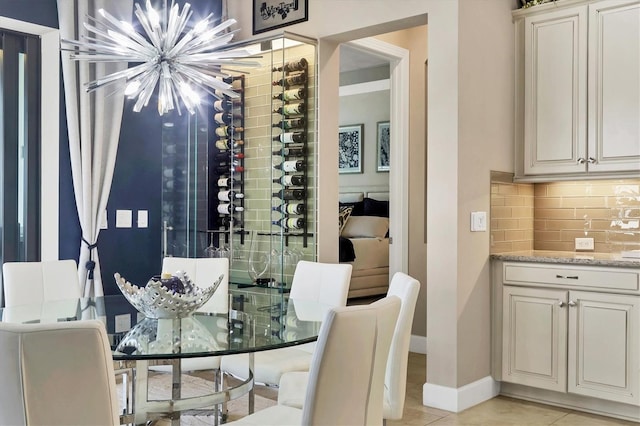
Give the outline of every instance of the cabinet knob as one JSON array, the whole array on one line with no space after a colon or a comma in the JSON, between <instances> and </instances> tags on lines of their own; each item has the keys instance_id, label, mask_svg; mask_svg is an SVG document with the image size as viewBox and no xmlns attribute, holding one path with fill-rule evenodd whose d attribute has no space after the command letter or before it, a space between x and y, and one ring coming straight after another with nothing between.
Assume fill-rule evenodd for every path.
<instances>
[{"instance_id":1,"label":"cabinet knob","mask_svg":"<svg viewBox=\"0 0 640 426\"><path fill-rule=\"evenodd\" d=\"M579 164L583 164L587 161L583 158L581 157L577 159L577 163Z\"/></svg>"},{"instance_id":2,"label":"cabinet knob","mask_svg":"<svg viewBox=\"0 0 640 426\"><path fill-rule=\"evenodd\" d=\"M570 300L568 303L569 306L571 307L576 306L576 303L574 301Z\"/></svg>"},{"instance_id":3,"label":"cabinet knob","mask_svg":"<svg viewBox=\"0 0 640 426\"><path fill-rule=\"evenodd\" d=\"M597 160L593 157L589 157L588 159L588 163L593 164L597 163Z\"/></svg>"},{"instance_id":4,"label":"cabinet knob","mask_svg":"<svg viewBox=\"0 0 640 426\"><path fill-rule=\"evenodd\" d=\"M558 306L562 308L563 307L565 306L565 302L563 301L559 301Z\"/></svg>"}]
</instances>

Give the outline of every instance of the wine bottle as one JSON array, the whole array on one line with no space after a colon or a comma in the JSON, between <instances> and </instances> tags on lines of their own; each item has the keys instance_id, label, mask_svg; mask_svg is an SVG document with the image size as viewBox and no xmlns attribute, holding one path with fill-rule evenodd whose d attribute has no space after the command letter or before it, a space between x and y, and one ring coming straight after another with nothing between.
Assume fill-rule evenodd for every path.
<instances>
[{"instance_id":1,"label":"wine bottle","mask_svg":"<svg viewBox=\"0 0 640 426\"><path fill-rule=\"evenodd\" d=\"M272 123L272 127L276 128L280 128L284 130L289 130L297 128L304 128L305 124L305 122L304 118L297 118L299 119L282 120L276 123Z\"/></svg>"},{"instance_id":2,"label":"wine bottle","mask_svg":"<svg viewBox=\"0 0 640 426\"><path fill-rule=\"evenodd\" d=\"M227 112L231 111L234 107L240 104L241 100L239 99L228 98L226 99L220 99L215 101L213 105L214 109L219 112Z\"/></svg>"},{"instance_id":3,"label":"wine bottle","mask_svg":"<svg viewBox=\"0 0 640 426\"><path fill-rule=\"evenodd\" d=\"M272 154L276 156L303 156L305 155L305 151L304 147L286 147L281 149L272 151Z\"/></svg>"},{"instance_id":4,"label":"wine bottle","mask_svg":"<svg viewBox=\"0 0 640 426\"><path fill-rule=\"evenodd\" d=\"M274 169L281 170L285 172L297 172L302 171L306 168L306 164L304 160L288 160L273 166Z\"/></svg>"},{"instance_id":5,"label":"wine bottle","mask_svg":"<svg viewBox=\"0 0 640 426\"><path fill-rule=\"evenodd\" d=\"M286 76L279 80L273 81L272 84L274 86L282 86L287 88L293 85L302 85L306 83L307 77L305 72L295 74Z\"/></svg>"},{"instance_id":6,"label":"wine bottle","mask_svg":"<svg viewBox=\"0 0 640 426\"><path fill-rule=\"evenodd\" d=\"M224 112L219 112L214 114L214 120L217 124L224 125L232 125L234 120L242 118L242 115L234 113Z\"/></svg>"},{"instance_id":7,"label":"wine bottle","mask_svg":"<svg viewBox=\"0 0 640 426\"><path fill-rule=\"evenodd\" d=\"M273 141L278 141L284 143L304 143L306 140L306 132L286 132L279 135L272 137Z\"/></svg>"},{"instance_id":8,"label":"wine bottle","mask_svg":"<svg viewBox=\"0 0 640 426\"><path fill-rule=\"evenodd\" d=\"M220 187L232 187L235 183L239 183L239 180L235 178L226 177L222 177L217 180L217 185Z\"/></svg>"},{"instance_id":9,"label":"wine bottle","mask_svg":"<svg viewBox=\"0 0 640 426\"><path fill-rule=\"evenodd\" d=\"M231 215L227 215L220 217L219 221L220 225L226 228L232 225L235 227L241 227L243 226L243 222L237 218Z\"/></svg>"},{"instance_id":10,"label":"wine bottle","mask_svg":"<svg viewBox=\"0 0 640 426\"><path fill-rule=\"evenodd\" d=\"M279 198L283 200L301 200L305 198L306 194L304 189L281 189L281 190L273 193L273 197Z\"/></svg>"},{"instance_id":11,"label":"wine bottle","mask_svg":"<svg viewBox=\"0 0 640 426\"><path fill-rule=\"evenodd\" d=\"M226 126L220 126L215 129L216 136L223 137L229 136L232 133L236 133L243 132L245 128L241 127L237 127L225 125Z\"/></svg>"},{"instance_id":12,"label":"wine bottle","mask_svg":"<svg viewBox=\"0 0 640 426\"><path fill-rule=\"evenodd\" d=\"M242 145L244 145L244 141L242 140L224 139L218 139L215 144L216 148L220 150L224 150L235 149Z\"/></svg>"},{"instance_id":13,"label":"wine bottle","mask_svg":"<svg viewBox=\"0 0 640 426\"><path fill-rule=\"evenodd\" d=\"M303 88L294 89L286 90L273 96L272 99L277 100L287 101L304 99L307 91Z\"/></svg>"},{"instance_id":14,"label":"wine bottle","mask_svg":"<svg viewBox=\"0 0 640 426\"><path fill-rule=\"evenodd\" d=\"M186 171L182 169L175 168L167 168L163 170L163 176L170 178L176 177L179 178L186 175Z\"/></svg>"},{"instance_id":15,"label":"wine bottle","mask_svg":"<svg viewBox=\"0 0 640 426\"><path fill-rule=\"evenodd\" d=\"M244 211L244 209L242 206L238 206L230 203L222 203L218 205L217 209L218 213L227 215L232 213Z\"/></svg>"},{"instance_id":16,"label":"wine bottle","mask_svg":"<svg viewBox=\"0 0 640 426\"><path fill-rule=\"evenodd\" d=\"M220 201L224 201L228 202L232 199L240 199L244 198L244 194L236 191L230 190L226 190L224 191L219 191L218 194L218 200Z\"/></svg>"},{"instance_id":17,"label":"wine bottle","mask_svg":"<svg viewBox=\"0 0 640 426\"><path fill-rule=\"evenodd\" d=\"M304 101L299 103L289 104L283 105L273 110L273 112L287 116L290 115L296 115L303 114L305 110L305 105Z\"/></svg>"},{"instance_id":18,"label":"wine bottle","mask_svg":"<svg viewBox=\"0 0 640 426\"><path fill-rule=\"evenodd\" d=\"M244 172L244 167L240 165L234 165L226 164L224 165L220 165L215 168L216 172L220 175L222 175L227 174L231 172L236 173L240 173Z\"/></svg>"},{"instance_id":19,"label":"wine bottle","mask_svg":"<svg viewBox=\"0 0 640 426\"><path fill-rule=\"evenodd\" d=\"M282 227L286 229L302 229L304 226L304 219L299 217L294 218L282 218L278 220L272 222L272 224Z\"/></svg>"},{"instance_id":20,"label":"wine bottle","mask_svg":"<svg viewBox=\"0 0 640 426\"><path fill-rule=\"evenodd\" d=\"M295 202L293 203L284 203L279 206L272 207L272 210L280 212L284 214L303 214L305 211L305 204L300 202Z\"/></svg>"},{"instance_id":21,"label":"wine bottle","mask_svg":"<svg viewBox=\"0 0 640 426\"><path fill-rule=\"evenodd\" d=\"M283 175L282 177L274 179L273 180L274 183L278 183L285 186L302 186L306 183L306 179L304 175Z\"/></svg>"},{"instance_id":22,"label":"wine bottle","mask_svg":"<svg viewBox=\"0 0 640 426\"><path fill-rule=\"evenodd\" d=\"M308 65L308 61L304 58L300 58L299 60L287 62L282 66L273 68L272 71L282 71L289 72L302 70L306 69Z\"/></svg>"},{"instance_id":23,"label":"wine bottle","mask_svg":"<svg viewBox=\"0 0 640 426\"><path fill-rule=\"evenodd\" d=\"M215 154L214 158L218 161L230 161L231 158L236 159L244 159L245 157L244 153L240 152L233 152L230 150L226 150Z\"/></svg>"}]
</instances>

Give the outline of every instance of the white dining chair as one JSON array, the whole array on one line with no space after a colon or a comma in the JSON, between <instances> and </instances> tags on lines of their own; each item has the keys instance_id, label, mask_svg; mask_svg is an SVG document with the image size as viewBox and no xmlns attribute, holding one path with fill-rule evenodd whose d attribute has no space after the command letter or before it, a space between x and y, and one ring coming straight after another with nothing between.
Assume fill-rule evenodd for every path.
<instances>
[{"instance_id":1,"label":"white dining chair","mask_svg":"<svg viewBox=\"0 0 640 426\"><path fill-rule=\"evenodd\" d=\"M3 287L5 308L3 312L3 320L14 322L54 322L62 319L76 317L78 313L78 300L81 296L81 292L75 260L56 260L54 261L30 262L7 262L3 264Z\"/></svg>"},{"instance_id":2,"label":"white dining chair","mask_svg":"<svg viewBox=\"0 0 640 426\"><path fill-rule=\"evenodd\" d=\"M2 381L0 388L0 425L120 425L116 392L116 384L111 351L104 325L99 320L87 320L41 324L20 324L0 323L0 374Z\"/></svg>"},{"instance_id":3,"label":"white dining chair","mask_svg":"<svg viewBox=\"0 0 640 426\"><path fill-rule=\"evenodd\" d=\"M351 264L335 264L305 261L299 261L296 266L289 296L290 300L302 302L306 301L317 302L328 308L346 306L352 268ZM294 371L308 371L315 346L315 342L297 346L258 352L254 356L254 378L255 382L271 386L277 386L283 373ZM220 367L223 373L245 380L248 376L248 354L222 356Z\"/></svg>"},{"instance_id":4,"label":"white dining chair","mask_svg":"<svg viewBox=\"0 0 640 426\"><path fill-rule=\"evenodd\" d=\"M28 304L36 304L46 301L56 300L75 299L81 297L81 290L78 276L77 263L73 260L55 260L53 261L29 262L7 262L3 264L3 289L5 306L14 306Z\"/></svg>"},{"instance_id":5,"label":"white dining chair","mask_svg":"<svg viewBox=\"0 0 640 426\"><path fill-rule=\"evenodd\" d=\"M387 296L398 296L401 301L401 308L394 332L385 373L384 384L383 419L388 420L397 420L402 418L405 400L409 346L411 337L411 331L416 304L421 283L414 278L401 272L396 272L393 277L388 290ZM303 372L292 372L282 375L278 392L278 404L299 408L302 408L309 375Z\"/></svg>"},{"instance_id":6,"label":"white dining chair","mask_svg":"<svg viewBox=\"0 0 640 426\"><path fill-rule=\"evenodd\" d=\"M382 409L373 405L379 405L382 398L382 387L375 384L384 381L384 368L386 364L393 330L400 308L400 300L394 295L369 305L361 305L333 308L328 311L322 325L308 375L309 379L305 395L305 403L303 409L280 405L272 406L227 424L236 426L253 425L269 426L294 425L382 425Z\"/></svg>"}]
</instances>

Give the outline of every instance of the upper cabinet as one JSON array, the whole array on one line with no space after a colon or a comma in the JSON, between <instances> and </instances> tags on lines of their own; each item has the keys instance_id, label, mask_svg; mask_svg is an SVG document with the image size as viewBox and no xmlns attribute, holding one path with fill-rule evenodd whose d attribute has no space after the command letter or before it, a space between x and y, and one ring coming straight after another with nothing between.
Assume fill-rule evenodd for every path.
<instances>
[{"instance_id":1,"label":"upper cabinet","mask_svg":"<svg viewBox=\"0 0 640 426\"><path fill-rule=\"evenodd\" d=\"M536 180L629 177L637 177L640 172L640 0L623 0L585 1L565 0L514 12L516 43L516 173L519 180Z\"/></svg>"}]
</instances>

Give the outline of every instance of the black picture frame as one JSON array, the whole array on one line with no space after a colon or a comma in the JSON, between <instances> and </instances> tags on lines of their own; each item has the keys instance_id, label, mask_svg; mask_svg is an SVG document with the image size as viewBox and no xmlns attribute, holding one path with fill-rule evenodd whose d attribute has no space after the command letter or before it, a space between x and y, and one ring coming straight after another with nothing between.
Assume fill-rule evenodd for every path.
<instances>
[{"instance_id":1,"label":"black picture frame","mask_svg":"<svg viewBox=\"0 0 640 426\"><path fill-rule=\"evenodd\" d=\"M363 131L364 125L362 124L339 126L338 143L339 147L338 168L340 174L351 173L362 173L363 149L363 142L364 138Z\"/></svg>"},{"instance_id":2,"label":"black picture frame","mask_svg":"<svg viewBox=\"0 0 640 426\"><path fill-rule=\"evenodd\" d=\"M302 22L308 21L308 0L253 0L253 35Z\"/></svg>"},{"instance_id":3,"label":"black picture frame","mask_svg":"<svg viewBox=\"0 0 640 426\"><path fill-rule=\"evenodd\" d=\"M390 125L389 121L377 122L377 172L389 172L390 166L390 152L391 148L390 143Z\"/></svg>"}]
</instances>

